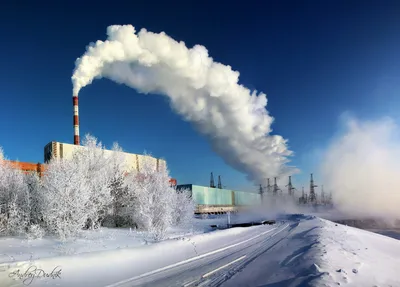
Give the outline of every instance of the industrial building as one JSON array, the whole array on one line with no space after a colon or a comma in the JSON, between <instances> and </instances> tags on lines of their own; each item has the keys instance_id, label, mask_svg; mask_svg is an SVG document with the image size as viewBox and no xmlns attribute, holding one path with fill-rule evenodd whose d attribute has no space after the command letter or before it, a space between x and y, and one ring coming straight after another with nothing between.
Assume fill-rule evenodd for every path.
<instances>
[{"instance_id":1,"label":"industrial building","mask_svg":"<svg viewBox=\"0 0 400 287\"><path fill-rule=\"evenodd\" d=\"M47 144L44 148L44 164L40 163L32 163L16 161L7 160L11 167L21 170L26 173L33 172L37 172L40 177L45 173L47 167L47 163L53 158L67 159L71 158L74 152L80 149L86 148L83 146L57 142L54 141ZM162 159L158 159L150 156L120 152L124 156L125 162L125 169L127 172L135 170L140 170L143 161L146 157L152 160L157 170L166 170L166 161ZM170 182L171 186L177 186L177 180L171 177ZM104 150L105 155L107 156L114 152L110 150Z\"/></svg>"},{"instance_id":2,"label":"industrial building","mask_svg":"<svg viewBox=\"0 0 400 287\"><path fill-rule=\"evenodd\" d=\"M261 195L257 193L230 190L226 189L201 186L190 184L186 184L182 185L177 185L177 190L181 191L185 190L190 193L191 198L193 199L197 207L196 209L196 213L224 213L230 211L236 211L242 207L261 204Z\"/></svg>"},{"instance_id":3,"label":"industrial building","mask_svg":"<svg viewBox=\"0 0 400 287\"><path fill-rule=\"evenodd\" d=\"M47 144L44 149L44 162L47 163L49 162L51 158L70 159L75 152L81 149L87 148L83 146L57 142L54 141ZM127 172L135 170L139 170L142 163L145 158L151 159L156 167L157 170L166 170L166 161L162 159L155 158L147 155L143 155L121 152L121 154L124 158L125 162L125 168L124 168ZM116 152L109 150L104 150L104 155L108 156Z\"/></svg>"},{"instance_id":4,"label":"industrial building","mask_svg":"<svg viewBox=\"0 0 400 287\"><path fill-rule=\"evenodd\" d=\"M44 164L38 163L31 163L15 161L8 161L13 168L19 169L25 172L36 172L41 176L44 174L47 167L47 164L52 158L67 159L71 158L76 151L87 148L80 145L79 126L79 117L78 96L73 96L73 116L74 138L74 144L63 143L54 141L47 144L44 148ZM152 160L157 170L165 170L167 166L165 160L156 158L146 155L133 154L124 152L120 152L124 158L125 164L124 170L128 172L136 170L139 171L145 158ZM109 156L116 151L104 150L105 156ZM171 186L176 186L177 182L176 179L171 178L170 181Z\"/></svg>"},{"instance_id":5,"label":"industrial building","mask_svg":"<svg viewBox=\"0 0 400 287\"><path fill-rule=\"evenodd\" d=\"M17 161L7 160L11 167L21 170L26 173L31 172L37 172L40 176L44 173L47 167L47 163L53 158L67 159L71 158L74 152L80 149L86 148L83 146L57 142L50 142L45 146L44 151L44 160L45 164L37 163L33 163L23 162ZM141 167L143 161L146 157L152 160L157 170L166 170L166 161L162 159L158 159L150 156L120 152L124 156L125 162L125 169L127 172L135 170L140 170L140 165ZM107 156L114 152L110 150L104 150L105 155ZM176 180L171 178L171 182L176 186Z\"/></svg>"},{"instance_id":6,"label":"industrial building","mask_svg":"<svg viewBox=\"0 0 400 287\"><path fill-rule=\"evenodd\" d=\"M23 172L27 174L31 172L35 172L40 176L42 176L45 171L47 166L45 164L37 163L38 164L34 163L22 162L16 161L6 160L6 161L12 168L21 170Z\"/></svg>"}]
</instances>

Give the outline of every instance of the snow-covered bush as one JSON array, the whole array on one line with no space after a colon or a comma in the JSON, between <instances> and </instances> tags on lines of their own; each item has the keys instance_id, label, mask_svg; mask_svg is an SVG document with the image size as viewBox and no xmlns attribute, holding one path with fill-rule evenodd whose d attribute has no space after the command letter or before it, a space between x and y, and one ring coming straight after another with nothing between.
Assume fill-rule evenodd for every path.
<instances>
[{"instance_id":1,"label":"snow-covered bush","mask_svg":"<svg viewBox=\"0 0 400 287\"><path fill-rule=\"evenodd\" d=\"M112 199L112 204L109 209L108 219L109 219L108 224L112 223L113 226L120 227L129 225L129 217L124 211L124 207L126 204L127 199L125 175L126 173L125 160L125 156L122 152L122 148L115 142L112 148L113 153L109 159L110 190Z\"/></svg>"},{"instance_id":2,"label":"snow-covered bush","mask_svg":"<svg viewBox=\"0 0 400 287\"><path fill-rule=\"evenodd\" d=\"M56 235L63 240L77 235L84 226L87 221L90 211L86 208L89 204L90 196L90 187L86 179L87 175L87 171L82 167L85 167L74 159L70 160L62 159L53 159L49 164L42 182L42 187L40 190L40 199L42 208L41 210L45 229L48 233Z\"/></svg>"},{"instance_id":3,"label":"snow-covered bush","mask_svg":"<svg viewBox=\"0 0 400 287\"><path fill-rule=\"evenodd\" d=\"M38 224L31 224L28 228L27 236L29 240L36 239L42 239L45 234L45 232L43 228Z\"/></svg>"},{"instance_id":4,"label":"snow-covered bush","mask_svg":"<svg viewBox=\"0 0 400 287\"><path fill-rule=\"evenodd\" d=\"M111 184L112 176L110 170L109 156L106 155L105 150L101 142L98 142L96 138L90 135L86 135L83 141L83 148L76 151L73 157L75 162L79 165L79 169L83 172L84 176L83 180L84 180L88 188L88 193L89 199L86 204L85 207L87 214L87 222L86 227L92 229L98 227L103 219L105 218L107 211L112 202L111 189Z\"/></svg>"},{"instance_id":5,"label":"snow-covered bush","mask_svg":"<svg viewBox=\"0 0 400 287\"><path fill-rule=\"evenodd\" d=\"M128 226L138 228L148 233L152 239L159 240L164 238L168 228L175 225L186 226L192 222L194 210L194 204L187 191L178 192L170 186L167 167L158 167L156 160L150 156L145 155L139 164L141 170L127 171L125 156L118 144L114 145L110 154L95 137L87 135L83 141L83 145L68 159L51 159L42 178L35 173L25 174L18 170L11 167L7 162L2 160L3 155L0 149L0 234L7 234L11 235L25 233L30 238L41 238L45 232L51 235L55 235L63 240L76 236L85 228L93 229L103 223L109 226Z\"/></svg>"},{"instance_id":6,"label":"snow-covered bush","mask_svg":"<svg viewBox=\"0 0 400 287\"><path fill-rule=\"evenodd\" d=\"M169 227L176 225L183 225L191 223L193 217L194 205L187 193L177 193L175 189L170 186L168 170L163 168L157 171L156 163L153 157L145 155L140 164L140 170L132 173L127 177L127 191L126 202L131 204L127 206L128 213L130 212L133 220L140 229L147 231L152 239L156 240L160 240L164 238Z\"/></svg>"},{"instance_id":7,"label":"snow-covered bush","mask_svg":"<svg viewBox=\"0 0 400 287\"><path fill-rule=\"evenodd\" d=\"M7 235L16 235L24 233L29 223L30 212L29 191L24 181L24 174L19 170L12 167L9 163L5 161L2 149L0 149L0 234Z\"/></svg>"},{"instance_id":8,"label":"snow-covered bush","mask_svg":"<svg viewBox=\"0 0 400 287\"><path fill-rule=\"evenodd\" d=\"M175 197L174 210L173 216L174 222L175 225L180 226L187 227L193 224L194 214L195 208L195 204L191 197L190 192L189 190L178 190L180 191L176 191Z\"/></svg>"},{"instance_id":9,"label":"snow-covered bush","mask_svg":"<svg viewBox=\"0 0 400 287\"><path fill-rule=\"evenodd\" d=\"M149 156L145 155L140 165L140 170L132 172L128 177L128 197L131 204L129 207L133 220L137 225L141 229L148 231L150 236L156 240L160 240L164 238L167 230L173 223L173 210L174 208L175 190L169 186L169 180L168 171L164 169L157 171L155 160Z\"/></svg>"},{"instance_id":10,"label":"snow-covered bush","mask_svg":"<svg viewBox=\"0 0 400 287\"><path fill-rule=\"evenodd\" d=\"M83 141L83 146L74 153L71 159L59 159L51 161L43 179L43 186L41 194L44 211L42 210L46 230L57 235L61 238L67 238L75 235L83 228L87 228L91 229L99 227L101 223L110 214L113 207L113 199L119 197L120 189L124 190L124 171L123 167L124 161L124 157L119 146L114 144L113 153L108 153L102 145L96 138L90 135L86 135Z\"/></svg>"},{"instance_id":11,"label":"snow-covered bush","mask_svg":"<svg viewBox=\"0 0 400 287\"><path fill-rule=\"evenodd\" d=\"M41 184L39 176L36 172L32 172L27 174L24 176L24 181L27 186L29 192L30 212L30 224L40 224L42 221L42 214L41 209L42 209L40 197Z\"/></svg>"}]
</instances>

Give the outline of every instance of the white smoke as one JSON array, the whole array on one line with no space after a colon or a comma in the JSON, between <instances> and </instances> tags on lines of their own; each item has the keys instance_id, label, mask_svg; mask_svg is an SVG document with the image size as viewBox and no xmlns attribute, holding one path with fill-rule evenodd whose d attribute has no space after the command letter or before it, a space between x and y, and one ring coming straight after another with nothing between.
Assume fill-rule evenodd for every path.
<instances>
[{"instance_id":1,"label":"white smoke","mask_svg":"<svg viewBox=\"0 0 400 287\"><path fill-rule=\"evenodd\" d=\"M322 172L324 183L332 189L334 204L338 210L354 218L361 217L400 218L400 143L398 139L398 128L393 120L387 118L376 121L369 121L363 122L351 117L345 117L345 131L336 137L327 150L323 158Z\"/></svg>"},{"instance_id":2,"label":"white smoke","mask_svg":"<svg viewBox=\"0 0 400 287\"><path fill-rule=\"evenodd\" d=\"M239 73L228 66L213 61L205 47L197 45L190 49L186 47L184 42L177 42L163 32L158 34L142 30L138 34L132 25L114 25L107 28L107 41L98 41L89 45L85 54L76 60L76 67L72 77L74 95L78 95L80 89L90 84L93 80L104 77L133 88L142 93L162 94L168 96L173 109L186 120L194 124L196 128L210 140L215 151L231 166L248 175L250 180L260 181L270 177L293 173L296 169L287 167L288 158L292 153L287 147L287 141L278 135L270 135L273 119L266 110L267 99L265 94L250 90L238 83Z\"/></svg>"}]
</instances>

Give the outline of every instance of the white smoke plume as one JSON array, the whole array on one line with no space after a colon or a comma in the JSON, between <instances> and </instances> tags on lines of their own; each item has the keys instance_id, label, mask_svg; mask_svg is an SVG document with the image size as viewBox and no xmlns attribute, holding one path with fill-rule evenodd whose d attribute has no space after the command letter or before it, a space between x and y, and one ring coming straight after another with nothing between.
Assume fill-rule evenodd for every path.
<instances>
[{"instance_id":1,"label":"white smoke plume","mask_svg":"<svg viewBox=\"0 0 400 287\"><path fill-rule=\"evenodd\" d=\"M345 117L345 131L336 137L328 148L323 158L322 172L325 185L331 187L335 206L342 213L353 216L349 218L367 218L400 219L400 144L398 137L399 130L394 121L388 118L375 121L361 121L351 117Z\"/></svg>"},{"instance_id":2,"label":"white smoke plume","mask_svg":"<svg viewBox=\"0 0 400 287\"><path fill-rule=\"evenodd\" d=\"M250 180L260 181L266 178L292 173L296 170L287 166L288 158L292 153L287 146L287 141L278 135L270 135L273 119L266 110L267 98L265 94L250 90L238 83L239 73L229 66L213 61L204 46L197 45L188 49L184 42L177 42L164 33L153 33L143 29L137 33L132 25L114 25L107 28L107 41L98 41L89 45L84 55L76 60L76 67L72 77L73 87L73 94L77 95L82 88L92 83L93 79L98 79L104 77L133 88L141 93L161 94L167 96L174 111L193 124L198 130L209 139L214 149L229 165L246 174Z\"/></svg>"}]
</instances>

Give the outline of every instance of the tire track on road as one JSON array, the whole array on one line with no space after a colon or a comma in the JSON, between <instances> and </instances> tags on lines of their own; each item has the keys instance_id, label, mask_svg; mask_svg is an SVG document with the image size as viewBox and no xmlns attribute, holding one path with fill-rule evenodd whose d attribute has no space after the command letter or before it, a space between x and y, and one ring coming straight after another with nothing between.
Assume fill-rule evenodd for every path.
<instances>
[{"instance_id":1,"label":"tire track on road","mask_svg":"<svg viewBox=\"0 0 400 287\"><path fill-rule=\"evenodd\" d=\"M204 276L199 280L190 282L192 285L182 285L187 287L190 286L219 286L223 283L228 280L238 272L240 271L262 254L268 251L287 237L289 234L279 240L273 244L266 248L265 248L264 244L269 241L273 238L278 234L282 232L293 225L287 224L283 228L261 241L253 244L248 247L250 247L256 244L262 244L260 247L245 255L246 260L243 261L241 260L227 271L222 270L212 277L210 278L203 278ZM238 251L234 253L237 253L243 250L238 250ZM232 255L230 253L227 257ZM233 262L238 259L231 261Z\"/></svg>"}]
</instances>

